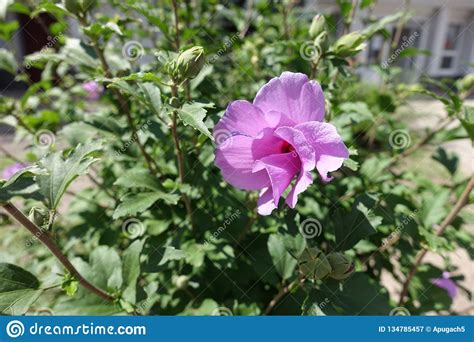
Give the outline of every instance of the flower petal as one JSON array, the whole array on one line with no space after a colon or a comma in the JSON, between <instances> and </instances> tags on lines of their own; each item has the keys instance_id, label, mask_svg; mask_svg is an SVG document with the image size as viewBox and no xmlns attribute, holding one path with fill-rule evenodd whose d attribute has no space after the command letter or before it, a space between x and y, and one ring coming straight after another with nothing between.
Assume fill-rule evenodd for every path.
<instances>
[{"instance_id":1,"label":"flower petal","mask_svg":"<svg viewBox=\"0 0 474 342\"><path fill-rule=\"evenodd\" d=\"M456 297L457 293L457 289L456 284L452 279L441 277L443 278L437 278L431 279L431 283L442 289L446 290L449 296L452 298Z\"/></svg>"},{"instance_id":2,"label":"flower petal","mask_svg":"<svg viewBox=\"0 0 474 342\"><path fill-rule=\"evenodd\" d=\"M224 136L226 138L235 135L247 135L251 137L255 137L265 128L269 126L262 111L251 103L243 100L237 100L239 101L234 101L229 104L224 115L214 129L214 136L218 142L222 142L226 140L221 138Z\"/></svg>"},{"instance_id":3,"label":"flower petal","mask_svg":"<svg viewBox=\"0 0 474 342\"><path fill-rule=\"evenodd\" d=\"M240 189L254 190L266 187L269 181L268 174L263 170L255 173L252 171L255 161L253 147L254 139L250 137L242 135L237 135L229 138L216 149L215 164L221 171L223 177L227 182Z\"/></svg>"},{"instance_id":4,"label":"flower petal","mask_svg":"<svg viewBox=\"0 0 474 342\"><path fill-rule=\"evenodd\" d=\"M298 199L298 195L303 192L312 184L313 180L313 178L310 172L305 171L301 171L297 179L295 184L289 193L287 197L285 202L287 203L290 208L294 208L296 204Z\"/></svg>"},{"instance_id":5,"label":"flower petal","mask_svg":"<svg viewBox=\"0 0 474 342\"><path fill-rule=\"evenodd\" d=\"M280 127L275 130L275 135L283 139L289 143L294 149L297 154L298 154L302 164L303 170L308 171L312 171L315 167L315 152L312 146L308 142L304 134L300 131L294 128L290 127Z\"/></svg>"},{"instance_id":6,"label":"flower petal","mask_svg":"<svg viewBox=\"0 0 474 342\"><path fill-rule=\"evenodd\" d=\"M277 206L280 198L283 193L288 187L295 175L297 174L301 167L301 163L296 154L289 152L291 153L276 154L264 157L256 162L253 171L258 172L265 169L268 174L269 182L264 186L267 187L271 186L274 204Z\"/></svg>"},{"instance_id":7,"label":"flower petal","mask_svg":"<svg viewBox=\"0 0 474 342\"><path fill-rule=\"evenodd\" d=\"M348 158L349 154L348 150L334 126L328 123L311 121L294 127L302 132L315 151L316 161L316 167L321 176L322 180L326 182L330 181L332 177L328 176L328 172L334 171L340 168L344 160Z\"/></svg>"},{"instance_id":8,"label":"flower petal","mask_svg":"<svg viewBox=\"0 0 474 342\"><path fill-rule=\"evenodd\" d=\"M271 187L269 187L262 190L261 191L258 199L257 204L258 209L257 210L260 215L270 215L273 210L273 209L277 208L273 199L273 192Z\"/></svg>"},{"instance_id":9,"label":"flower petal","mask_svg":"<svg viewBox=\"0 0 474 342\"><path fill-rule=\"evenodd\" d=\"M268 113L272 111L281 112L297 124L309 121L322 121L324 117L325 105L323 93L319 84L314 81L309 81L306 75L299 73L284 72L281 76L271 80L259 90L253 104L260 108L263 112Z\"/></svg>"}]
</instances>

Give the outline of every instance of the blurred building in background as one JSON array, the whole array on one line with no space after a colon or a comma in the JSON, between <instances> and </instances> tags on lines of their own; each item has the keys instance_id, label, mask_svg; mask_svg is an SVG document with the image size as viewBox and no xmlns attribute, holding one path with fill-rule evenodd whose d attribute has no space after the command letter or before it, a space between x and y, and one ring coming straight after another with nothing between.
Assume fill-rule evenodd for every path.
<instances>
[{"instance_id":1,"label":"blurred building in background","mask_svg":"<svg viewBox=\"0 0 474 342\"><path fill-rule=\"evenodd\" d=\"M351 29L356 30L364 28L370 18L381 18L404 10L412 15L403 27L400 33L400 38L396 47L391 47L390 43L384 43L383 35L378 35L371 39L366 49L358 58L359 62L370 64L380 64L384 66L401 66L404 77L407 81L416 81L423 75L428 75L435 78L447 77L458 78L474 71L474 0L378 0L372 8L356 11ZM336 0L305 0L304 5L306 12L332 14L338 17L339 7ZM392 37L396 36L397 22L388 25L388 31ZM369 79L373 74L370 68L366 68L361 74ZM338 20L337 25L340 32L343 25L342 20ZM413 48L419 49L417 53Z\"/></svg>"}]
</instances>

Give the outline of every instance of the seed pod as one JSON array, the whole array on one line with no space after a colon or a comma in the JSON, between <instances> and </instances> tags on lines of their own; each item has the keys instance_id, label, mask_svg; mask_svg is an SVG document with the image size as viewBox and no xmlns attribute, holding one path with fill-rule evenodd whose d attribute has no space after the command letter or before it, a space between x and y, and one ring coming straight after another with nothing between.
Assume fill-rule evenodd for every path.
<instances>
[{"instance_id":1,"label":"seed pod","mask_svg":"<svg viewBox=\"0 0 474 342\"><path fill-rule=\"evenodd\" d=\"M305 277L313 280L318 279L323 279L329 275L331 271L331 266L327 259L326 255L317 247L311 247L305 249L299 259L299 267L301 272Z\"/></svg>"},{"instance_id":2,"label":"seed pod","mask_svg":"<svg viewBox=\"0 0 474 342\"><path fill-rule=\"evenodd\" d=\"M353 267L351 261L344 253L335 252L327 255L327 259L331 266L332 270L329 276L334 279L338 280L342 280L346 278L351 275L353 271Z\"/></svg>"}]
</instances>

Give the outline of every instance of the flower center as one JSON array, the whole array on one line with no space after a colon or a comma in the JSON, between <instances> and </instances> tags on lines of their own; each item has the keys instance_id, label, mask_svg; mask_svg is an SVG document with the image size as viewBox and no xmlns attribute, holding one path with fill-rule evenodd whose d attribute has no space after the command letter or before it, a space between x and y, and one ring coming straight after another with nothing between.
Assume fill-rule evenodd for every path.
<instances>
[{"instance_id":1,"label":"flower center","mask_svg":"<svg viewBox=\"0 0 474 342\"><path fill-rule=\"evenodd\" d=\"M293 152L294 150L293 146L287 142L285 141L284 141L281 148L281 153L286 153Z\"/></svg>"}]
</instances>

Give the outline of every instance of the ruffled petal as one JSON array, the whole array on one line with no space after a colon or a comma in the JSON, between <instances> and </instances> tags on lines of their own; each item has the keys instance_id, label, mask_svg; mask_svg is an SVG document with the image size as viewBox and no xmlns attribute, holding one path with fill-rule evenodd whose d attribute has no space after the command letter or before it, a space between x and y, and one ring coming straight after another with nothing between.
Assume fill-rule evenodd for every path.
<instances>
[{"instance_id":1,"label":"ruffled petal","mask_svg":"<svg viewBox=\"0 0 474 342\"><path fill-rule=\"evenodd\" d=\"M294 128L290 127L280 127L275 130L275 135L283 139L290 144L298 155L302 164L303 171L312 171L315 167L315 152L312 146L310 145L305 136L302 132Z\"/></svg>"},{"instance_id":2,"label":"ruffled petal","mask_svg":"<svg viewBox=\"0 0 474 342\"><path fill-rule=\"evenodd\" d=\"M260 192L259 197L257 203L257 212L261 215L270 215L273 210L278 207L275 204L273 197L273 192L271 187L267 187L269 188L262 189Z\"/></svg>"},{"instance_id":3,"label":"ruffled petal","mask_svg":"<svg viewBox=\"0 0 474 342\"><path fill-rule=\"evenodd\" d=\"M314 121L298 125L294 127L302 132L315 151L316 161L316 167L323 181L328 182L333 178L327 174L338 169L342 166L343 161L349 157L349 152L334 126L328 123Z\"/></svg>"},{"instance_id":4,"label":"ruffled petal","mask_svg":"<svg viewBox=\"0 0 474 342\"><path fill-rule=\"evenodd\" d=\"M296 154L289 152L291 153L276 154L265 157L256 162L253 171L258 172L264 170L268 173L269 181L264 187L271 187L274 202L275 206L278 206L279 199L283 193L288 187L294 177L299 171L301 167L301 163Z\"/></svg>"},{"instance_id":5,"label":"ruffled petal","mask_svg":"<svg viewBox=\"0 0 474 342\"><path fill-rule=\"evenodd\" d=\"M268 113L272 111L284 113L286 116L297 124L309 121L322 121L324 117L325 107L324 96L320 85L314 81L309 81L306 75L299 73L284 72L280 77L274 78L261 88L255 97L254 104L261 109L264 113Z\"/></svg>"},{"instance_id":6,"label":"ruffled petal","mask_svg":"<svg viewBox=\"0 0 474 342\"><path fill-rule=\"evenodd\" d=\"M218 146L216 150L215 161L216 166L220 169L223 177L227 182L240 189L255 190L266 187L269 181L268 174L264 170L257 172L252 171L255 161L253 147L254 139L250 137L242 135L229 137L225 142Z\"/></svg>"},{"instance_id":7,"label":"ruffled petal","mask_svg":"<svg viewBox=\"0 0 474 342\"><path fill-rule=\"evenodd\" d=\"M285 202L287 203L290 208L294 208L296 204L298 199L298 195L306 190L313 182L313 178L310 172L305 171L301 171L295 183L295 184L289 193L287 197Z\"/></svg>"},{"instance_id":8,"label":"ruffled petal","mask_svg":"<svg viewBox=\"0 0 474 342\"><path fill-rule=\"evenodd\" d=\"M251 137L255 137L265 128L269 126L262 111L251 103L243 100L238 100L230 103L228 106L224 115L214 129L213 133L216 140L219 144L225 142L226 139L234 135L246 135Z\"/></svg>"}]
</instances>

